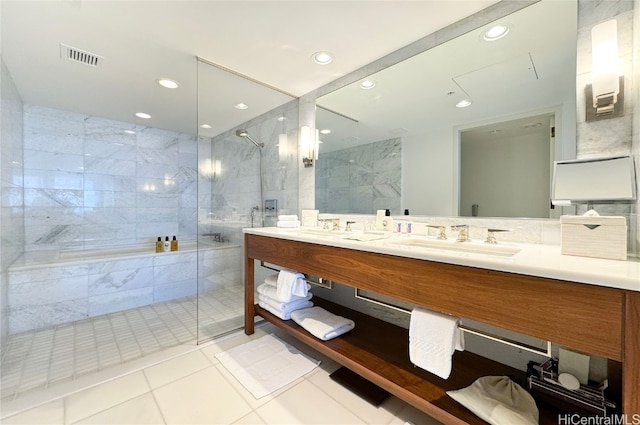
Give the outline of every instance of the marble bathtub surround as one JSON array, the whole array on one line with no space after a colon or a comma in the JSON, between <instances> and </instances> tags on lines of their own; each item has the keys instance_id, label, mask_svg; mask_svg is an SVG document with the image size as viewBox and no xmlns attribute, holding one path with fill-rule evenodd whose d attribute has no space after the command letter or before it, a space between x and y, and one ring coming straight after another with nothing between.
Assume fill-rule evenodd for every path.
<instances>
[{"instance_id":1,"label":"marble bathtub surround","mask_svg":"<svg viewBox=\"0 0 640 425\"><path fill-rule=\"evenodd\" d=\"M242 281L242 248L238 245L224 244L217 247L204 249L200 247L199 253L195 249L157 254L151 249L146 253L131 256L79 258L64 261L60 260L36 264L32 262L20 266L15 265L8 271L8 328L10 334L43 328L179 298L213 290L220 287L232 285ZM198 268L198 262L204 266Z\"/></svg>"}]
</instances>

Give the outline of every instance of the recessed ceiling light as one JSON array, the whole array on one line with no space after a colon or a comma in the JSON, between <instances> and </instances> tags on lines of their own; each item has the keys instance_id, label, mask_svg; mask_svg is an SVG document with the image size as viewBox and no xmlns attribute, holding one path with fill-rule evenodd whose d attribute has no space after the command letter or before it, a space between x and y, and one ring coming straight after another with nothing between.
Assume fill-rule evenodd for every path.
<instances>
[{"instance_id":1,"label":"recessed ceiling light","mask_svg":"<svg viewBox=\"0 0 640 425\"><path fill-rule=\"evenodd\" d=\"M326 65L332 62L333 58L331 54L328 52L324 51L320 51L313 54L311 58L317 64L322 65Z\"/></svg>"},{"instance_id":2,"label":"recessed ceiling light","mask_svg":"<svg viewBox=\"0 0 640 425\"><path fill-rule=\"evenodd\" d=\"M510 30L510 25L501 23L503 24L496 24L489 28L483 34L483 39L486 41L494 41L502 38L508 34Z\"/></svg>"},{"instance_id":3,"label":"recessed ceiling light","mask_svg":"<svg viewBox=\"0 0 640 425\"><path fill-rule=\"evenodd\" d=\"M236 110L237 109L242 110L248 109L248 105L247 105L243 103L239 103L235 105Z\"/></svg>"},{"instance_id":4,"label":"recessed ceiling light","mask_svg":"<svg viewBox=\"0 0 640 425\"><path fill-rule=\"evenodd\" d=\"M148 114L143 112L138 112L134 114L139 118L146 119L150 119L151 117L152 116Z\"/></svg>"},{"instance_id":5,"label":"recessed ceiling light","mask_svg":"<svg viewBox=\"0 0 640 425\"><path fill-rule=\"evenodd\" d=\"M370 80L365 80L360 83L360 88L365 89L370 89L374 88L376 84L374 81Z\"/></svg>"},{"instance_id":6,"label":"recessed ceiling light","mask_svg":"<svg viewBox=\"0 0 640 425\"><path fill-rule=\"evenodd\" d=\"M207 124L202 124L198 127L205 129L211 129L212 127L211 125Z\"/></svg>"},{"instance_id":7,"label":"recessed ceiling light","mask_svg":"<svg viewBox=\"0 0 640 425\"><path fill-rule=\"evenodd\" d=\"M324 134L330 134L331 132L331 130L329 129L324 129L319 131L321 132L319 133Z\"/></svg>"},{"instance_id":8,"label":"recessed ceiling light","mask_svg":"<svg viewBox=\"0 0 640 425\"><path fill-rule=\"evenodd\" d=\"M177 81L170 79L166 78L162 78L157 80L157 83L163 87L171 89L174 89L179 87L179 83Z\"/></svg>"},{"instance_id":9,"label":"recessed ceiling light","mask_svg":"<svg viewBox=\"0 0 640 425\"><path fill-rule=\"evenodd\" d=\"M460 101L454 105L459 108L464 108L469 106L472 104L471 100L465 99L464 99Z\"/></svg>"}]
</instances>

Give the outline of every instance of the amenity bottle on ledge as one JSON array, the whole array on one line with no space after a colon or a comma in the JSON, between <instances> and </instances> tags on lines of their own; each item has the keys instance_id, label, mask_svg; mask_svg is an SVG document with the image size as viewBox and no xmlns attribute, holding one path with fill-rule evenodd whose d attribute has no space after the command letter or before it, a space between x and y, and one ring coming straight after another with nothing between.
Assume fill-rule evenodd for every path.
<instances>
[{"instance_id":1,"label":"amenity bottle on ledge","mask_svg":"<svg viewBox=\"0 0 640 425\"><path fill-rule=\"evenodd\" d=\"M173 236L173 240L171 242L171 251L178 251L178 241L176 237L177 236Z\"/></svg>"},{"instance_id":2,"label":"amenity bottle on ledge","mask_svg":"<svg viewBox=\"0 0 640 425\"><path fill-rule=\"evenodd\" d=\"M158 239L156 243L156 253L159 253L164 251L164 245L161 239L161 237L158 237Z\"/></svg>"},{"instance_id":3,"label":"amenity bottle on ledge","mask_svg":"<svg viewBox=\"0 0 640 425\"><path fill-rule=\"evenodd\" d=\"M163 248L164 252L169 252L171 244L168 236L166 236Z\"/></svg>"}]
</instances>

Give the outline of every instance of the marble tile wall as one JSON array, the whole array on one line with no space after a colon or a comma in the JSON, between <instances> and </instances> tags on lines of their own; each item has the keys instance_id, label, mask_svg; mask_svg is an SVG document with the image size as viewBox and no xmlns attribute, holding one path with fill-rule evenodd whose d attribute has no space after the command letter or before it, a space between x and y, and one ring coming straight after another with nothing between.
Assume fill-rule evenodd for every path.
<instances>
[{"instance_id":1,"label":"marble tile wall","mask_svg":"<svg viewBox=\"0 0 640 425\"><path fill-rule=\"evenodd\" d=\"M8 293L11 303L8 310L9 334L38 329L183 297L196 295L199 272L202 284L201 290L210 290L240 282L239 268L242 264L242 249L237 245L226 244L218 248L184 251L157 254L153 252L133 257L105 258L82 262L66 262L14 267L8 273ZM200 259L204 267L199 270L196 263Z\"/></svg>"},{"instance_id":2,"label":"marble tile wall","mask_svg":"<svg viewBox=\"0 0 640 425\"><path fill-rule=\"evenodd\" d=\"M10 264L22 254L24 242L24 223L22 185L22 168L24 144L22 133L23 112L22 101L10 74L3 61L0 60L1 100L1 126L2 142L0 146L0 308L0 347L5 347L4 340L8 333L8 281L7 270Z\"/></svg>"},{"instance_id":3,"label":"marble tile wall","mask_svg":"<svg viewBox=\"0 0 640 425\"><path fill-rule=\"evenodd\" d=\"M401 174L402 142L401 138L395 138L337 151L321 153L316 164L315 190L316 194L316 209L338 213L350 213L363 214L372 213L379 209L390 209L393 214L401 214Z\"/></svg>"},{"instance_id":4,"label":"marble tile wall","mask_svg":"<svg viewBox=\"0 0 640 425\"><path fill-rule=\"evenodd\" d=\"M197 148L194 136L33 105L24 105L24 193L25 215L25 251L60 248L131 244L151 242L161 235L177 236L181 239L196 239Z\"/></svg>"}]
</instances>

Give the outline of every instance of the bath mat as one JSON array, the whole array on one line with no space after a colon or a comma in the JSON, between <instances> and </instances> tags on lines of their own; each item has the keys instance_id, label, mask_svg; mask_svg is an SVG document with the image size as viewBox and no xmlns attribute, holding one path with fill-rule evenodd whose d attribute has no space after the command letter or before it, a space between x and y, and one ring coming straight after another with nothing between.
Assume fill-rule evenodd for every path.
<instances>
[{"instance_id":1,"label":"bath mat","mask_svg":"<svg viewBox=\"0 0 640 425\"><path fill-rule=\"evenodd\" d=\"M257 399L264 397L294 381L311 371L319 365L319 361L311 358L278 338L272 334L270 334L220 353L215 356L227 370Z\"/></svg>"}]
</instances>

